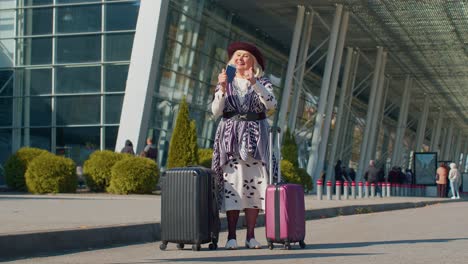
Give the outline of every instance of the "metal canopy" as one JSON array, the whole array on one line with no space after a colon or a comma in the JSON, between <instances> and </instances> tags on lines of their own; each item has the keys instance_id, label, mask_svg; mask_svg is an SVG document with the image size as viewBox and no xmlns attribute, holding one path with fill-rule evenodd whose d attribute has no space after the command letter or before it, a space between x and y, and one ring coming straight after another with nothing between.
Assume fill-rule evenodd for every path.
<instances>
[{"instance_id":1,"label":"metal canopy","mask_svg":"<svg viewBox=\"0 0 468 264\"><path fill-rule=\"evenodd\" d=\"M393 95L398 102L402 93L403 81L407 73L416 79L411 94L420 99L425 92L431 95L431 111L435 111L439 107L445 108L446 117L453 119L468 135L468 0L340 0L335 1L323 0L302 1L298 0L235 0L217 0L219 4L233 13L238 20L252 25L264 32L272 39L282 44L285 52L289 51L296 13L297 5L303 5L319 14L324 23L314 22L311 45L316 48L329 34L327 27L331 24L336 3L342 4L352 12L346 45L359 48L368 58L367 65L361 64L359 68L359 76L365 77L374 68L376 46L381 45L389 51L390 57L387 63L386 74L391 76L392 80L389 100ZM412 102L412 109L422 110L422 101L415 98ZM326 52L325 45L320 52Z\"/></svg>"}]
</instances>

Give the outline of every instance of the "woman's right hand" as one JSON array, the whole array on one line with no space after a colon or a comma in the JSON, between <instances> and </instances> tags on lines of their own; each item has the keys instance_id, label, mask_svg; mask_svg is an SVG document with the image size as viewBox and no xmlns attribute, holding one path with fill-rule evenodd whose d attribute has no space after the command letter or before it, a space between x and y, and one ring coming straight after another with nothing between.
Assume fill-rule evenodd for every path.
<instances>
[{"instance_id":1,"label":"woman's right hand","mask_svg":"<svg viewBox=\"0 0 468 264\"><path fill-rule=\"evenodd\" d=\"M227 75L225 69L223 68L221 73L218 76L218 85L219 83L221 87L221 91L224 93L225 93L227 80Z\"/></svg>"}]
</instances>

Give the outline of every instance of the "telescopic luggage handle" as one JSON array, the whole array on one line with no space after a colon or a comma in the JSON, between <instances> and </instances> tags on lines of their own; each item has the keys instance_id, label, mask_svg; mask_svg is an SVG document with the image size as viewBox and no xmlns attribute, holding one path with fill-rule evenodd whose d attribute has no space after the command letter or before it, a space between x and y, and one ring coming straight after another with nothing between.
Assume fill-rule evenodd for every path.
<instances>
[{"instance_id":1,"label":"telescopic luggage handle","mask_svg":"<svg viewBox=\"0 0 468 264\"><path fill-rule=\"evenodd\" d=\"M274 184L273 181L273 169L274 165L273 160L273 146L274 146L273 142L274 132L277 132L277 146L278 150L277 153L278 179L277 183L281 182L281 169L280 165L281 157L280 145L281 141L280 137L281 129L280 127L270 127L269 134L269 184Z\"/></svg>"}]
</instances>

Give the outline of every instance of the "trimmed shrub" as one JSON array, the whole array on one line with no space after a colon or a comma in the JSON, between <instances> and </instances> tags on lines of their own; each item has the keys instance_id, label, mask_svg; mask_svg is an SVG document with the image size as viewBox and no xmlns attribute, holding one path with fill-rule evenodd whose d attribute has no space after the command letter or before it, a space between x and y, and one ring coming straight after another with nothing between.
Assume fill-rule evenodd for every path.
<instances>
[{"instance_id":1,"label":"trimmed shrub","mask_svg":"<svg viewBox=\"0 0 468 264\"><path fill-rule=\"evenodd\" d=\"M5 172L6 182L9 187L16 190L22 191L26 191L25 174L27 170L30 163L36 158L42 154L49 153L48 151L41 149L35 148L25 147L20 149L15 153L9 157L5 164Z\"/></svg>"},{"instance_id":2,"label":"trimmed shrub","mask_svg":"<svg viewBox=\"0 0 468 264\"><path fill-rule=\"evenodd\" d=\"M134 193L139 194L150 193L155 189L159 176L158 168L155 162L149 158L137 157L131 157L119 161L113 166L111 171L112 175L109 186L106 190L110 193L119 194L127 194Z\"/></svg>"},{"instance_id":3,"label":"trimmed shrub","mask_svg":"<svg viewBox=\"0 0 468 264\"><path fill-rule=\"evenodd\" d=\"M307 192L312 191L313 187L312 180L306 169L302 168L296 168L298 174L302 184L304 188L304 191Z\"/></svg>"},{"instance_id":4,"label":"trimmed shrub","mask_svg":"<svg viewBox=\"0 0 468 264\"><path fill-rule=\"evenodd\" d=\"M200 165L204 167L209 168L211 169L213 153L213 150L211 149L198 149L199 162L199 166Z\"/></svg>"},{"instance_id":5,"label":"trimmed shrub","mask_svg":"<svg viewBox=\"0 0 468 264\"><path fill-rule=\"evenodd\" d=\"M109 150L105 150L103 151L96 151L91 154L88 160L85 161L83 168L83 172L86 179L87 186L94 191L104 191L109 185L111 177L111 170L115 163L131 155L127 154L117 153Z\"/></svg>"},{"instance_id":6,"label":"trimmed shrub","mask_svg":"<svg viewBox=\"0 0 468 264\"><path fill-rule=\"evenodd\" d=\"M29 192L36 193L71 193L76 192L77 185L76 168L74 161L68 158L62 157L49 153L43 154L31 161L25 175L27 188Z\"/></svg>"},{"instance_id":7,"label":"trimmed shrub","mask_svg":"<svg viewBox=\"0 0 468 264\"><path fill-rule=\"evenodd\" d=\"M196 126L194 121L190 121L188 105L184 97L181 102L179 112L176 121L175 127L171 137L167 164L167 168L182 167L190 165L194 165L198 164L198 152L197 139Z\"/></svg>"},{"instance_id":8,"label":"trimmed shrub","mask_svg":"<svg viewBox=\"0 0 468 264\"><path fill-rule=\"evenodd\" d=\"M301 184L301 180L298 174L297 175L297 170L293 164L293 163L287 160L281 160L281 174L282 178L285 182L292 183Z\"/></svg>"},{"instance_id":9,"label":"trimmed shrub","mask_svg":"<svg viewBox=\"0 0 468 264\"><path fill-rule=\"evenodd\" d=\"M289 128L285 131L285 132L283 140L284 140L283 144L282 145L281 152L282 158L291 162L292 162L295 167L298 167L298 148L294 137L295 136L290 133Z\"/></svg>"}]
</instances>

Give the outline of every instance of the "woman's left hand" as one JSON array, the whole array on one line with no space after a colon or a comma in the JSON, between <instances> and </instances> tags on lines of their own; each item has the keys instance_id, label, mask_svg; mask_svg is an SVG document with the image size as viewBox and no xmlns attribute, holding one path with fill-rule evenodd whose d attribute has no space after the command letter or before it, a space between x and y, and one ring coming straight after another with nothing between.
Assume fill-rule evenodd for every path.
<instances>
[{"instance_id":1,"label":"woman's left hand","mask_svg":"<svg viewBox=\"0 0 468 264\"><path fill-rule=\"evenodd\" d=\"M257 82L256 81L254 74L253 68L252 67L250 68L244 72L244 78L250 81L250 84L253 85Z\"/></svg>"}]
</instances>

